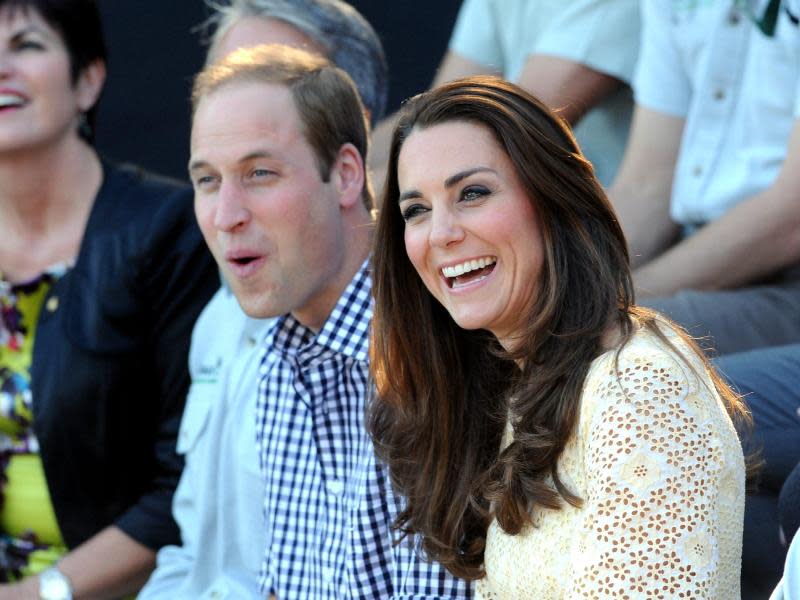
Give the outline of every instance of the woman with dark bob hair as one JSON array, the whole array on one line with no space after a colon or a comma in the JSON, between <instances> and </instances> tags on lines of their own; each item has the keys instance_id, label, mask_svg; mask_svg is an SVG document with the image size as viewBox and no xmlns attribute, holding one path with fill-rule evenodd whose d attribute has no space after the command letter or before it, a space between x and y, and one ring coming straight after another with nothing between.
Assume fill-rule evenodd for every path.
<instances>
[{"instance_id":1,"label":"woman with dark bob hair","mask_svg":"<svg viewBox=\"0 0 800 600\"><path fill-rule=\"evenodd\" d=\"M94 0L0 0L0 582L0 598L117 598L136 591L153 568L157 548L181 541L171 514L171 499L183 466L174 449L188 383L187 352L194 320L219 284L218 274L195 223L190 188L148 176L136 168L115 166L100 158L91 144L95 106L104 84L106 55L98 9Z\"/></svg>"},{"instance_id":2,"label":"woman with dark bob hair","mask_svg":"<svg viewBox=\"0 0 800 600\"><path fill-rule=\"evenodd\" d=\"M719 379L693 342L664 318L635 306L625 239L604 192L567 127L538 100L512 84L489 76L451 82L408 101L394 134L374 254L375 308L372 361L378 393L368 421L379 455L389 466L394 487L408 500L394 525L404 534L419 534L423 551L458 576L477 581L478 599L545 599L670 597L728 599L738 598L745 474L745 464L733 421L747 418L742 404Z\"/></svg>"}]
</instances>

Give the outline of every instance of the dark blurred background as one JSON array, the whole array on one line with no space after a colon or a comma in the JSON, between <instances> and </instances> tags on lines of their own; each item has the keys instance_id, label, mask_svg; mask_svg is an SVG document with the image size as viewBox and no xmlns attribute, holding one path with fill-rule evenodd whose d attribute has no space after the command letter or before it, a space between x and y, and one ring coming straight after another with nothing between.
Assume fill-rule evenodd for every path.
<instances>
[{"instance_id":1,"label":"dark blurred background","mask_svg":"<svg viewBox=\"0 0 800 600\"><path fill-rule=\"evenodd\" d=\"M134 162L153 171L185 179L188 159L189 119L188 99L192 76L202 65L205 49L198 27L209 14L202 0L100 0L109 52L109 75L100 107L97 140L99 151L113 160ZM390 109L395 110L402 100L427 87L444 52L461 0L414 0L391 2L380 0L357 0L351 2L373 25L384 43L390 70Z\"/></svg>"}]
</instances>

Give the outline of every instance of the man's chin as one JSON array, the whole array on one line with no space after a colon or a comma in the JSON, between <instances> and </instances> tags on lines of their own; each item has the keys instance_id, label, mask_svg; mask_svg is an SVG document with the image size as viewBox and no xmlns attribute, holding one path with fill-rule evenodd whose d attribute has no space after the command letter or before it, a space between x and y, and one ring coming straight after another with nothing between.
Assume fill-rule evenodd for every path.
<instances>
[{"instance_id":1,"label":"man's chin","mask_svg":"<svg viewBox=\"0 0 800 600\"><path fill-rule=\"evenodd\" d=\"M283 310L282 307L277 306L266 298L267 294L265 293L260 294L249 291L245 293L238 291L233 287L234 294L243 312L249 317L255 319L263 319L274 318L285 314L289 310Z\"/></svg>"}]
</instances>

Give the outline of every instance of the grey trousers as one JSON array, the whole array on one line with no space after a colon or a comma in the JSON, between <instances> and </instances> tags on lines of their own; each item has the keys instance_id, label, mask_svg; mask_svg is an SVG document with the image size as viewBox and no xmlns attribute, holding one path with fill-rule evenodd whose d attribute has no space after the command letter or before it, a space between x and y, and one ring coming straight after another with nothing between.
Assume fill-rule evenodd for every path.
<instances>
[{"instance_id":1,"label":"grey trousers","mask_svg":"<svg viewBox=\"0 0 800 600\"><path fill-rule=\"evenodd\" d=\"M767 598L781 576L786 550L780 543L778 531L781 522L786 536L790 537L800 525L800 442L800 344L796 344L728 355L715 361L717 368L744 398L752 412L754 423L752 435L743 436L743 446L746 452L760 450L764 464L760 477L759 493L747 496L745 509L742 575L742 600ZM793 484L786 481L796 469L799 473L792 477Z\"/></svg>"},{"instance_id":2,"label":"grey trousers","mask_svg":"<svg viewBox=\"0 0 800 600\"><path fill-rule=\"evenodd\" d=\"M662 313L687 329L710 354L723 355L768 346L776 346L800 343L800 281L794 280L789 283L710 292L705 291L685 290L671 296L643 300L640 304Z\"/></svg>"}]
</instances>

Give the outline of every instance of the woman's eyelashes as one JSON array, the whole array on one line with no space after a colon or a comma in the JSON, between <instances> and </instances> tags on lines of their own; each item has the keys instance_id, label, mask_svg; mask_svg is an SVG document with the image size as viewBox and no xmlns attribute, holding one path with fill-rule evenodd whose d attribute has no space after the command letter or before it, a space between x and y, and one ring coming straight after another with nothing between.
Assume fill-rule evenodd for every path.
<instances>
[{"instance_id":1,"label":"woman's eyelashes","mask_svg":"<svg viewBox=\"0 0 800 600\"><path fill-rule=\"evenodd\" d=\"M487 196L491 193L491 190L484 186L480 185L470 185L463 188L460 194L460 200L469 202L481 199Z\"/></svg>"},{"instance_id":2,"label":"woman's eyelashes","mask_svg":"<svg viewBox=\"0 0 800 600\"><path fill-rule=\"evenodd\" d=\"M491 194L492 190L485 186L473 184L465 187L460 190L455 202L460 202L471 203L481 201ZM406 224L430 210L428 206L418 203L414 203L405 207L401 206L401 214Z\"/></svg>"},{"instance_id":3,"label":"woman's eyelashes","mask_svg":"<svg viewBox=\"0 0 800 600\"><path fill-rule=\"evenodd\" d=\"M427 207L417 203L405 207L401 207L401 214L403 219L407 223L428 210Z\"/></svg>"}]
</instances>

